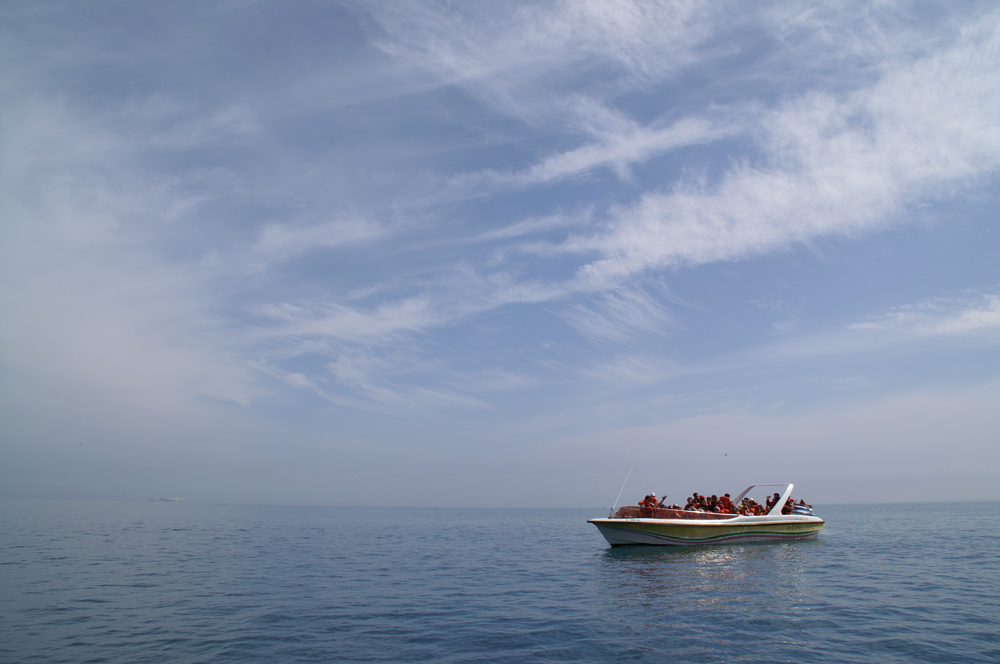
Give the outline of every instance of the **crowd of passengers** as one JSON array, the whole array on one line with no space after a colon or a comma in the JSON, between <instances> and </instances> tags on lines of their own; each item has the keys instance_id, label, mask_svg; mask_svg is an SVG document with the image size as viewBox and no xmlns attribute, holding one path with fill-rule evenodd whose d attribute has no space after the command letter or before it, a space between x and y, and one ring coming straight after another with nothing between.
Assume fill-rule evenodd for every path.
<instances>
[{"instance_id":1,"label":"crowd of passengers","mask_svg":"<svg viewBox=\"0 0 1000 664\"><path fill-rule=\"evenodd\" d=\"M638 503L640 507L654 508L739 515L766 515L781 498L780 493L775 493L765 501L763 505L749 497L745 497L738 505L734 505L728 492L720 497L714 494L708 497L702 494L694 493L687 501L684 507L675 504L665 505L666 495L658 501L655 493L651 493ZM796 507L811 509L811 505L806 504L803 499L797 502L789 496L781 510L781 514L792 514Z\"/></svg>"}]
</instances>

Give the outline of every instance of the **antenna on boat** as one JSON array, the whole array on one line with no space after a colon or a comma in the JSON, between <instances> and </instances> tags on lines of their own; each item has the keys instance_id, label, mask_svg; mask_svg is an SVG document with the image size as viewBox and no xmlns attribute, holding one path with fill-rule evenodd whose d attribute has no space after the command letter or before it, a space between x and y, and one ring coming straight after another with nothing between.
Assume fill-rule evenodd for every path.
<instances>
[{"instance_id":1,"label":"antenna on boat","mask_svg":"<svg viewBox=\"0 0 1000 664\"><path fill-rule=\"evenodd\" d=\"M613 516L617 507L617 503L626 485L631 473L634 469L634 463L629 471L616 499L609 515L609 518Z\"/></svg>"}]
</instances>

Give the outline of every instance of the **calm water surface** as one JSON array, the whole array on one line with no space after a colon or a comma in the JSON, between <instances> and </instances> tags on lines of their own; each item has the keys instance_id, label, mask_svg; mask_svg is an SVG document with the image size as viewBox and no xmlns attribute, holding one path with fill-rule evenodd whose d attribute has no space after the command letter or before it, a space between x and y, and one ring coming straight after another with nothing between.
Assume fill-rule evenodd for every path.
<instances>
[{"instance_id":1,"label":"calm water surface","mask_svg":"<svg viewBox=\"0 0 1000 664\"><path fill-rule=\"evenodd\" d=\"M228 506L142 502L0 501L0 662L613 662L1000 662L1000 504L818 507L829 525L817 541L746 545L610 549L587 518L606 515L606 509L481 510Z\"/></svg>"}]
</instances>

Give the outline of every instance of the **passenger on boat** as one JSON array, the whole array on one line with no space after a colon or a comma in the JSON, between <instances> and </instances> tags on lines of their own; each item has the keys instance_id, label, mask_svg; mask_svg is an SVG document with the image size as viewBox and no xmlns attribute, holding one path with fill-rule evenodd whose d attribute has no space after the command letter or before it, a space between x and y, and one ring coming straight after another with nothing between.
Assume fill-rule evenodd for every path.
<instances>
[{"instance_id":1,"label":"passenger on boat","mask_svg":"<svg viewBox=\"0 0 1000 664\"><path fill-rule=\"evenodd\" d=\"M637 504L642 507L656 507L658 502L655 493L651 493L646 495L644 499Z\"/></svg>"},{"instance_id":2,"label":"passenger on boat","mask_svg":"<svg viewBox=\"0 0 1000 664\"><path fill-rule=\"evenodd\" d=\"M781 493L776 493L768 498L762 505L749 496L740 501L740 505L735 505L731 496L727 493L720 496L713 494L707 497L703 494L696 492L689 497L682 508L680 505L666 505L666 496L657 501L655 493L649 493L644 499L638 502L640 507L679 510L690 512L712 512L718 514L738 514L746 516L763 516L768 514L781 499ZM812 508L803 500L798 501L789 497L779 511L783 514L792 514L797 507ZM653 516L651 510L648 515Z\"/></svg>"},{"instance_id":3,"label":"passenger on boat","mask_svg":"<svg viewBox=\"0 0 1000 664\"><path fill-rule=\"evenodd\" d=\"M684 509L688 511L707 511L708 506L708 502L704 495L693 493L691 497L688 499Z\"/></svg>"},{"instance_id":4,"label":"passenger on boat","mask_svg":"<svg viewBox=\"0 0 1000 664\"><path fill-rule=\"evenodd\" d=\"M758 503L751 497L747 497L742 500L738 510L740 514L752 516L761 515L766 513L765 508Z\"/></svg>"}]
</instances>

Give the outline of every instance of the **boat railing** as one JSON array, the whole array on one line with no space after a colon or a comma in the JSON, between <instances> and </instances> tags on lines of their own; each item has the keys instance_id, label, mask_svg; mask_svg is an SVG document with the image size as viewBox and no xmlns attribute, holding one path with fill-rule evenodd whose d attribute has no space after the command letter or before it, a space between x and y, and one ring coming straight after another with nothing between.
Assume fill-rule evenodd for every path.
<instances>
[{"instance_id":1,"label":"boat railing","mask_svg":"<svg viewBox=\"0 0 1000 664\"><path fill-rule=\"evenodd\" d=\"M633 506L621 506L612 518L644 518L667 519L685 519L716 520L731 519L740 515L719 513L691 511L664 508Z\"/></svg>"}]
</instances>

